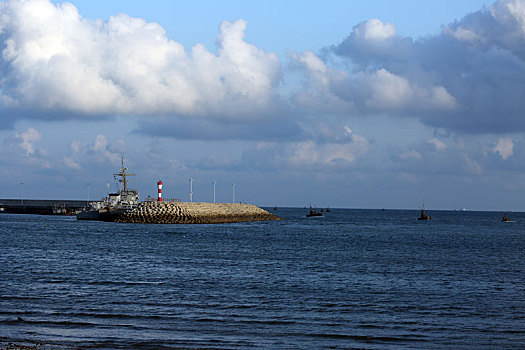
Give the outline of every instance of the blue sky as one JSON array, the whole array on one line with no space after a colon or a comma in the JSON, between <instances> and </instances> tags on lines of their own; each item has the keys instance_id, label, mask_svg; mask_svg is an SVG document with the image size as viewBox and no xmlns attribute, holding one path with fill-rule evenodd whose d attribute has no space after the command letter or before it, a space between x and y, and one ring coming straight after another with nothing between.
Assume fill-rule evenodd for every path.
<instances>
[{"instance_id":1,"label":"blue sky","mask_svg":"<svg viewBox=\"0 0 525 350\"><path fill-rule=\"evenodd\" d=\"M475 1L202 1L198 2L144 1L61 1L35 0L2 2L0 27L2 44L0 118L0 198L19 198L23 181L25 198L86 199L89 184L91 199L103 196L123 155L129 168L137 174L132 182L143 198L155 195L156 180L164 180L164 197L189 199L189 178L193 178L194 201L212 201L214 179L217 183L217 200L230 202L232 183L236 183L236 200L264 206L322 206L360 208L417 208L421 206L438 209L524 210L523 116L525 0Z\"/></svg>"},{"instance_id":2,"label":"blue sky","mask_svg":"<svg viewBox=\"0 0 525 350\"><path fill-rule=\"evenodd\" d=\"M189 49L197 43L202 43L210 48L214 46L219 24L225 20L244 19L250 23L247 32L247 40L266 50L283 54L288 50L298 51L317 50L340 41L350 33L352 27L361 21L371 18L376 18L396 24L401 35L415 37L438 34L442 25L451 22L492 3L486 0L438 1L397 0L349 1L330 0L324 1L295 0L281 1L276 0L262 1L196 1L192 2L155 0L146 2L117 0L109 1L84 0L73 2L83 16L92 19L106 19L119 13L123 13L161 24L170 38L179 42Z\"/></svg>"}]
</instances>

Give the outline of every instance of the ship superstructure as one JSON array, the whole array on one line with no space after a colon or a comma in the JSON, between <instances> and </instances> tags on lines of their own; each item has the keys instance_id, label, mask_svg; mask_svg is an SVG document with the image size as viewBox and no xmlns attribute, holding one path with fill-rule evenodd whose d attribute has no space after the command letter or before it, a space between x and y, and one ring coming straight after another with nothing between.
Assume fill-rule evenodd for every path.
<instances>
[{"instance_id":1,"label":"ship superstructure","mask_svg":"<svg viewBox=\"0 0 525 350\"><path fill-rule=\"evenodd\" d=\"M128 176L133 176L136 174L129 173L124 165L124 159L122 156L121 163L121 167L117 173L113 174L115 179L119 182L119 190L115 193L108 193L108 196L101 201L90 202L88 207L76 213L77 220L110 220L112 216L119 215L128 210L135 208L140 203L139 195L137 189L128 189Z\"/></svg>"},{"instance_id":2,"label":"ship superstructure","mask_svg":"<svg viewBox=\"0 0 525 350\"><path fill-rule=\"evenodd\" d=\"M134 189L128 189L128 176L135 176L135 174L129 173L126 171L128 170L124 165L124 158L122 157L121 163L121 167L119 172L114 174L114 179L121 178L118 179L119 185L119 191L116 193L110 193L108 196L108 206L115 208L131 208L139 204L139 198L138 191Z\"/></svg>"}]
</instances>

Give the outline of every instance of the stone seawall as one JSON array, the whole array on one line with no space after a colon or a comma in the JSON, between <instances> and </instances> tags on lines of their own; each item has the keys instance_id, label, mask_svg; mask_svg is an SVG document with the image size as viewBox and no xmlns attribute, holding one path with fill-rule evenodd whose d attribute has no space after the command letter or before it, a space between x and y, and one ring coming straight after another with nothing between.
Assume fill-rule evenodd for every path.
<instances>
[{"instance_id":1,"label":"stone seawall","mask_svg":"<svg viewBox=\"0 0 525 350\"><path fill-rule=\"evenodd\" d=\"M254 205L248 204L226 203L162 202L143 202L137 207L128 211L113 220L117 222L130 223L180 224L202 224L231 223L253 221L282 220L280 218Z\"/></svg>"}]
</instances>

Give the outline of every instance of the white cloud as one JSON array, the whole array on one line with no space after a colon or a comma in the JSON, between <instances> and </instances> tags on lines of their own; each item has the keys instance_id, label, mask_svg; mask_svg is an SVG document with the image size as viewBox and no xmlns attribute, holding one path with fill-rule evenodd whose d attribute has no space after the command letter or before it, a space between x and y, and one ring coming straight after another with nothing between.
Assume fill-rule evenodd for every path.
<instances>
[{"instance_id":1,"label":"white cloud","mask_svg":"<svg viewBox=\"0 0 525 350\"><path fill-rule=\"evenodd\" d=\"M374 115L379 112L393 116L416 117L426 124L435 127L467 133L502 133L525 129L525 119L521 116L525 106L525 101L520 93L525 87L525 0L500 0L491 5L443 27L442 33L416 40L399 36L393 27L376 20L370 20L355 26L353 32L338 45L332 47L331 52L344 61L348 76L343 83L327 79L330 89L323 89L343 100L354 104L355 108L340 114ZM322 108L323 104L319 102L318 107Z\"/></svg>"},{"instance_id":2,"label":"white cloud","mask_svg":"<svg viewBox=\"0 0 525 350\"><path fill-rule=\"evenodd\" d=\"M514 154L514 144L511 138L507 137L504 137L499 139L496 145L493 149L493 151L499 153L499 154L503 160L505 160Z\"/></svg>"},{"instance_id":3,"label":"white cloud","mask_svg":"<svg viewBox=\"0 0 525 350\"><path fill-rule=\"evenodd\" d=\"M302 68L307 77L305 84L296 92L293 98L296 104L309 110L336 113L334 114L348 113L354 111L354 102L346 100L333 93L333 88L338 85L343 84L349 79L346 72L329 68L322 59L311 51L307 51L300 54L296 54L292 55L292 60L296 62L300 68Z\"/></svg>"},{"instance_id":4,"label":"white cloud","mask_svg":"<svg viewBox=\"0 0 525 350\"><path fill-rule=\"evenodd\" d=\"M449 27L443 27L443 31L445 35L446 34L450 35L456 39L460 41L477 41L480 39L478 35L474 32L470 30L462 28L462 27L455 28L453 29Z\"/></svg>"},{"instance_id":5,"label":"white cloud","mask_svg":"<svg viewBox=\"0 0 525 350\"><path fill-rule=\"evenodd\" d=\"M436 138L433 138L427 141L430 144L434 145L435 149L438 151L439 151L443 150L447 148L447 145L442 141Z\"/></svg>"},{"instance_id":6,"label":"white cloud","mask_svg":"<svg viewBox=\"0 0 525 350\"><path fill-rule=\"evenodd\" d=\"M465 153L463 156L464 163L463 164L464 170L468 173L474 175L481 175L483 172L483 168L481 164L477 161L473 159L467 154Z\"/></svg>"},{"instance_id":7,"label":"white cloud","mask_svg":"<svg viewBox=\"0 0 525 350\"><path fill-rule=\"evenodd\" d=\"M408 160L412 159L416 160L420 160L423 158L421 154L419 152L413 150L405 152L399 155L400 159L404 160Z\"/></svg>"},{"instance_id":8,"label":"white cloud","mask_svg":"<svg viewBox=\"0 0 525 350\"><path fill-rule=\"evenodd\" d=\"M490 7L489 11L493 18L497 20L500 23L509 23L514 26L514 34L521 36L521 39L525 39L525 3L521 0L500 0Z\"/></svg>"},{"instance_id":9,"label":"white cloud","mask_svg":"<svg viewBox=\"0 0 525 350\"><path fill-rule=\"evenodd\" d=\"M65 167L71 169L75 170L79 170L81 169L81 165L79 164L78 160L73 157L69 156L63 158L63 163Z\"/></svg>"},{"instance_id":10,"label":"white cloud","mask_svg":"<svg viewBox=\"0 0 525 350\"><path fill-rule=\"evenodd\" d=\"M394 74L383 68L371 73L361 73L359 80L360 84L369 89L369 95L365 97L367 106L374 110L386 111L399 110L412 110L416 109L421 111L436 110L453 110L457 106L455 100L443 86L419 86L415 83L402 76Z\"/></svg>"},{"instance_id":11,"label":"white cloud","mask_svg":"<svg viewBox=\"0 0 525 350\"><path fill-rule=\"evenodd\" d=\"M343 70L337 70L327 67L321 59L310 51L291 57L302 67L309 78L310 85L296 93L295 102L305 108L321 111L340 114L347 114L383 112L442 111L455 110L458 106L455 99L443 86L435 85L420 85L415 82L411 82L408 78L393 73L383 68L373 71L357 71L353 77Z\"/></svg>"},{"instance_id":12,"label":"white cloud","mask_svg":"<svg viewBox=\"0 0 525 350\"><path fill-rule=\"evenodd\" d=\"M5 147L0 147L0 161L4 166L8 167L11 165L24 166L28 166L32 169L37 168L50 168L51 166L50 162L48 159L48 152L43 148L39 147L39 145L42 140L43 134L33 128L29 127L24 130L13 134L4 139L3 146Z\"/></svg>"},{"instance_id":13,"label":"white cloud","mask_svg":"<svg viewBox=\"0 0 525 350\"><path fill-rule=\"evenodd\" d=\"M20 145L25 152L25 156L29 157L35 155L35 143L41 140L42 134L36 130L32 128L27 128L25 132L17 133L15 137L20 141Z\"/></svg>"},{"instance_id":14,"label":"white cloud","mask_svg":"<svg viewBox=\"0 0 525 350\"><path fill-rule=\"evenodd\" d=\"M207 116L212 115L224 118L248 118L271 106L277 98L273 88L281 78L280 62L276 54L268 53L244 41L246 21L222 22L217 40L217 54L210 52L200 44L194 46L191 53L186 52L181 44L167 38L165 30L161 26L122 14L112 17L107 21L93 21L82 18L72 3L55 4L45 0L16 1L12 0L3 5L0 26L5 45L2 57L7 67L2 84L2 102L4 108L56 111L85 114L181 114Z\"/></svg>"},{"instance_id":15,"label":"white cloud","mask_svg":"<svg viewBox=\"0 0 525 350\"><path fill-rule=\"evenodd\" d=\"M92 142L88 143L77 140L72 140L69 146L70 150L70 154L62 158L62 162L67 168L75 170L80 170L83 164L94 162L101 164L109 163L114 165L119 164L121 157L124 153L125 146L123 140L118 140L110 143L105 135L98 134Z\"/></svg>"},{"instance_id":16,"label":"white cloud","mask_svg":"<svg viewBox=\"0 0 525 350\"><path fill-rule=\"evenodd\" d=\"M292 140L276 142L258 142L253 148L249 148L243 152L240 165L244 168L253 167L265 171L277 169L281 171L308 171L325 172L346 170L356 165L370 150L370 141L366 138L351 131L350 127L335 123L331 124L319 121L317 125L310 130L310 135L304 137L297 141Z\"/></svg>"},{"instance_id":17,"label":"white cloud","mask_svg":"<svg viewBox=\"0 0 525 350\"><path fill-rule=\"evenodd\" d=\"M385 40L394 37L396 34L396 26L390 23L384 23L378 19L370 19L366 21L361 23L354 27L354 32L356 37L360 39L368 40L377 41Z\"/></svg>"},{"instance_id":18,"label":"white cloud","mask_svg":"<svg viewBox=\"0 0 525 350\"><path fill-rule=\"evenodd\" d=\"M117 163L121 157L121 153L115 150L121 148L120 142L118 142L118 145L113 147L109 144L105 135L98 134L95 138L92 148L92 152L102 161L108 161L112 163Z\"/></svg>"},{"instance_id":19,"label":"white cloud","mask_svg":"<svg viewBox=\"0 0 525 350\"><path fill-rule=\"evenodd\" d=\"M344 127L343 132L346 140L344 141L332 135L333 140L321 143L313 141L306 141L290 143L287 148L290 149L282 156L286 163L293 168L321 168L325 170L343 168L347 167L353 163L360 157L364 156L369 150L369 142L365 137L352 133L348 127Z\"/></svg>"}]
</instances>

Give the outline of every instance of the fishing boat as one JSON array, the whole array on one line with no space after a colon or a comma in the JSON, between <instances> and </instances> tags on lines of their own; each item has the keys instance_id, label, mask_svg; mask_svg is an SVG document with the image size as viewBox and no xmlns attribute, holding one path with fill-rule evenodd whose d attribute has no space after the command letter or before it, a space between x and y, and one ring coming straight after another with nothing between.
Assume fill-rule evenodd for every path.
<instances>
[{"instance_id":1,"label":"fishing boat","mask_svg":"<svg viewBox=\"0 0 525 350\"><path fill-rule=\"evenodd\" d=\"M310 205L310 210L308 214L307 213L306 217L319 217L323 215L323 213L321 212L317 212L315 208L312 208Z\"/></svg>"},{"instance_id":2,"label":"fishing boat","mask_svg":"<svg viewBox=\"0 0 525 350\"><path fill-rule=\"evenodd\" d=\"M420 214L420 218L419 216L418 220L430 220L431 218L431 216L426 214L424 209L421 209Z\"/></svg>"},{"instance_id":3,"label":"fishing boat","mask_svg":"<svg viewBox=\"0 0 525 350\"><path fill-rule=\"evenodd\" d=\"M509 217L508 218L505 212L503 215L503 217L501 221L504 222L509 222L511 221Z\"/></svg>"}]
</instances>

